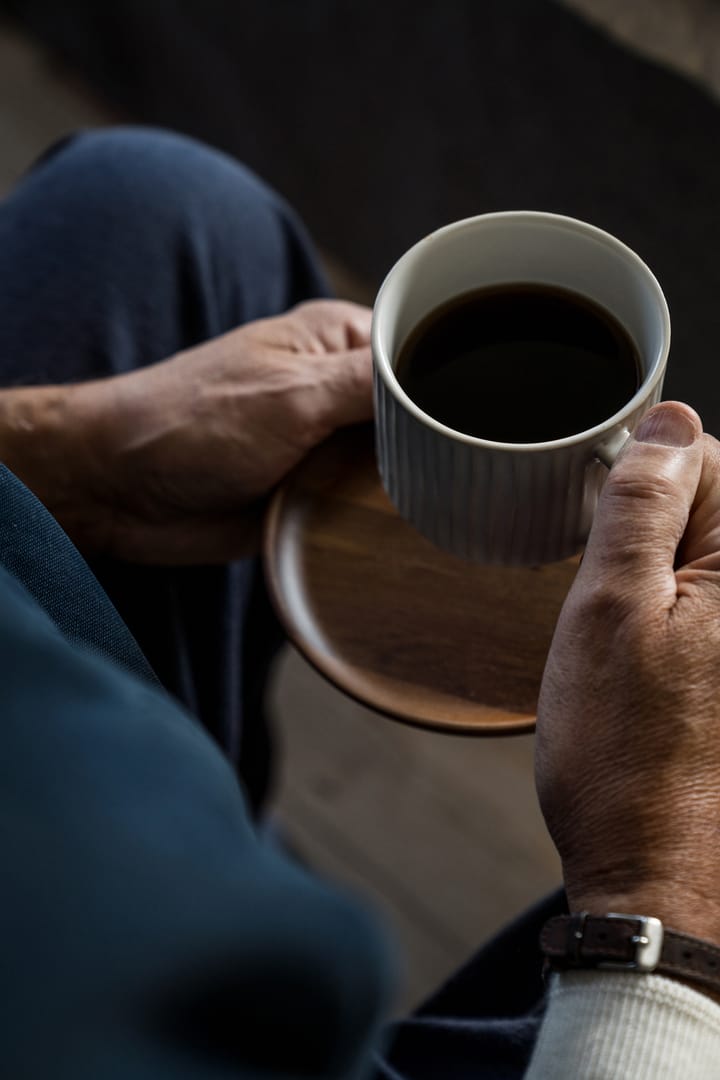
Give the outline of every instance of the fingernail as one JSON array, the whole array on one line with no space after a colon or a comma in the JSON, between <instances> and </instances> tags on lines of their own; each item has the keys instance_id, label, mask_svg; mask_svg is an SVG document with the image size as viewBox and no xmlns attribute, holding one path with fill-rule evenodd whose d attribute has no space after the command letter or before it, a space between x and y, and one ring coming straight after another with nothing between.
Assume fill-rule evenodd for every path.
<instances>
[{"instance_id":1,"label":"fingernail","mask_svg":"<svg viewBox=\"0 0 720 1080\"><path fill-rule=\"evenodd\" d=\"M688 447L694 442L699 433L696 422L684 411L674 408L661 408L651 412L643 418L634 433L635 441L677 447Z\"/></svg>"}]
</instances>

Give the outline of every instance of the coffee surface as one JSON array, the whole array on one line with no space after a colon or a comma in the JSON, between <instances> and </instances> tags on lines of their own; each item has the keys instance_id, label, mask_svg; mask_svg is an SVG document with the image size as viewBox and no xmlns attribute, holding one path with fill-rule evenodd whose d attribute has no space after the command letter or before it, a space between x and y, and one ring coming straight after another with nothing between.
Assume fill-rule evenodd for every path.
<instances>
[{"instance_id":1,"label":"coffee surface","mask_svg":"<svg viewBox=\"0 0 720 1080\"><path fill-rule=\"evenodd\" d=\"M454 430L493 441L523 443L551 441L584 431L608 419L628 402L640 386L640 361L636 345L618 321L606 310L570 290L530 283L479 289L456 298L430 313L413 331L400 352L396 376L406 392L423 411Z\"/></svg>"}]
</instances>

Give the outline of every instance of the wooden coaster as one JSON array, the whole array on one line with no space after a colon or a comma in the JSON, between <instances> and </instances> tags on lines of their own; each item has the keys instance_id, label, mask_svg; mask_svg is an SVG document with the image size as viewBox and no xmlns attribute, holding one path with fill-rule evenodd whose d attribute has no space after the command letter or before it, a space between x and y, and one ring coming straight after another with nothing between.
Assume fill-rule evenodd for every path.
<instances>
[{"instance_id":1,"label":"wooden coaster","mask_svg":"<svg viewBox=\"0 0 720 1080\"><path fill-rule=\"evenodd\" d=\"M381 713L408 723L451 732L489 735L526 732L533 728L540 683L556 620L577 568L578 559L534 568L480 566L441 552L400 518L382 489L375 462L371 425L342 430L314 451L288 479L275 496L266 519L264 554L267 582L277 610L292 641L317 669L346 693Z\"/></svg>"}]
</instances>

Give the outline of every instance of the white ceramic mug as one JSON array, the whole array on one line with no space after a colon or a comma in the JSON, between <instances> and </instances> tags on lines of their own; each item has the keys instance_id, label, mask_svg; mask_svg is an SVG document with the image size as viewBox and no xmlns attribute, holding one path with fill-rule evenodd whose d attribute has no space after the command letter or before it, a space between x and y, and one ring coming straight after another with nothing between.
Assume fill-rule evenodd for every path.
<instances>
[{"instance_id":1,"label":"white ceramic mug","mask_svg":"<svg viewBox=\"0 0 720 1080\"><path fill-rule=\"evenodd\" d=\"M384 487L401 515L438 546L458 555L482 562L532 565L566 558L576 552L586 540L607 468L642 415L660 399L670 340L670 315L659 283L644 262L624 244L601 229L565 216L522 211L487 214L447 225L420 241L399 259L384 281L374 306L372 336L375 379L376 441L378 464ZM638 350L641 365L640 388L621 410L591 429L549 442L515 444L486 440L453 430L420 409L399 384L395 369L404 342L426 315L449 300L478 288L516 283L535 283L570 289L610 311L630 335Z\"/></svg>"}]
</instances>

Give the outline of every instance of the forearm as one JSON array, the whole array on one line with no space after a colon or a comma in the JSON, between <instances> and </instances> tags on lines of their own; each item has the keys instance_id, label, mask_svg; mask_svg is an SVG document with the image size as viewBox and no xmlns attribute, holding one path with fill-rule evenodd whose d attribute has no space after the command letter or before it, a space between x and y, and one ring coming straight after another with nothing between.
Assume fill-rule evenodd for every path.
<instances>
[{"instance_id":1,"label":"forearm","mask_svg":"<svg viewBox=\"0 0 720 1080\"><path fill-rule=\"evenodd\" d=\"M98 437L100 424L97 405L97 382L66 386L42 386L16 387L0 390L0 460L32 490L62 525L77 545L86 550L101 546L102 519L96 512L96 493L102 482Z\"/></svg>"},{"instance_id":2,"label":"forearm","mask_svg":"<svg viewBox=\"0 0 720 1080\"><path fill-rule=\"evenodd\" d=\"M702 1080L715 1075L720 1057L720 1007L709 998L675 981L654 975L572 972L553 977L548 997L548 1008L525 1080L672 1080Z\"/></svg>"}]
</instances>

